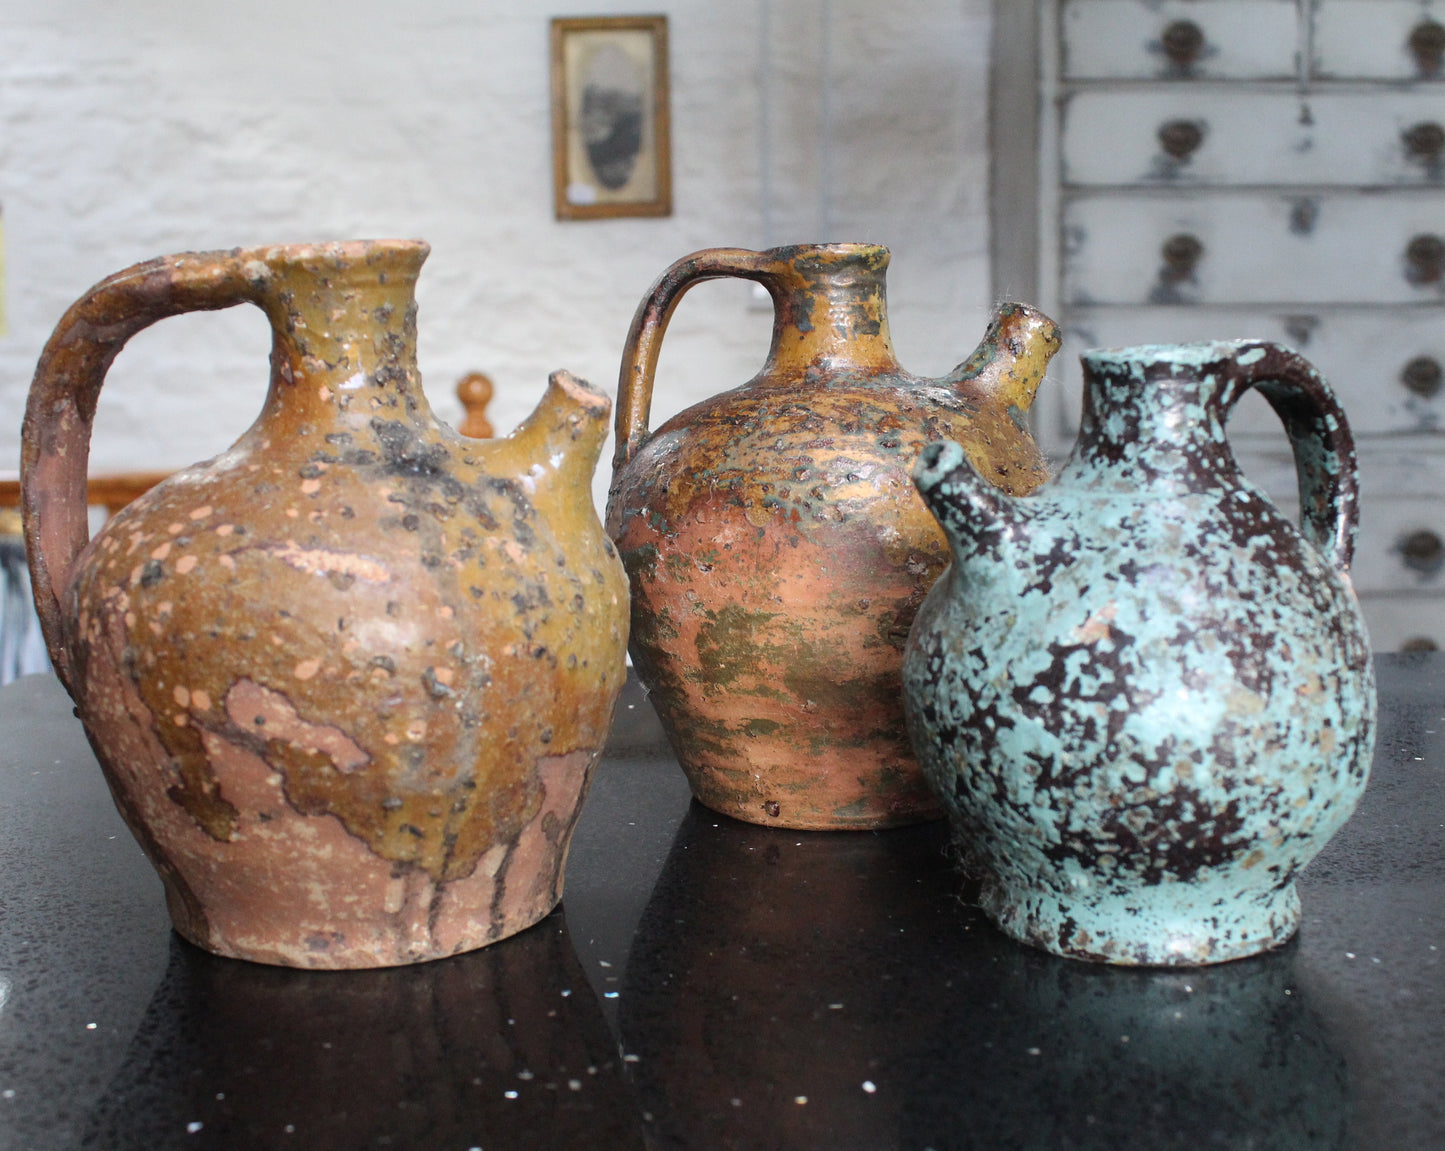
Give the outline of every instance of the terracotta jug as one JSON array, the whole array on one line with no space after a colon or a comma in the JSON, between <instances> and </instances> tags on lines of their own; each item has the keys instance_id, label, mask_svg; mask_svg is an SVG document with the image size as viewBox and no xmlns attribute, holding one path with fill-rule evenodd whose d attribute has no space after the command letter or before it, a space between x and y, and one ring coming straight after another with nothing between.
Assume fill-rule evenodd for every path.
<instances>
[{"instance_id":1,"label":"terracotta jug","mask_svg":"<svg viewBox=\"0 0 1445 1151\"><path fill-rule=\"evenodd\" d=\"M748 821L794 828L878 828L940 817L908 744L900 700L901 651L914 613L947 559L945 540L908 482L908 470L925 442L949 435L962 441L989 480L1020 495L1044 480L1044 463L1021 421L1059 339L1053 323L1025 305L1003 304L974 356L941 380L920 379L902 371L893 354L885 304L886 248L861 243L751 251L717 248L674 263L652 287L636 313L622 363L608 526L628 570L632 593L633 660L697 798L711 809ZM767 364L749 383L696 405L648 432L653 379L664 331L678 299L700 281L727 276L751 279L770 291L776 313Z\"/></svg>"},{"instance_id":2,"label":"terracotta jug","mask_svg":"<svg viewBox=\"0 0 1445 1151\"><path fill-rule=\"evenodd\" d=\"M954 561L917 616L904 662L905 699L914 743L932 785L950 808L962 846L983 881L982 906L1006 933L1059 954L1122 964L1196 964L1232 959L1273 947L1293 935L1301 913L1293 878L1348 818L1365 787L1373 746L1375 692L1368 640L1348 575L1357 516L1356 458L1345 417L1323 379L1300 356L1275 344L1242 342L1090 352L1084 356L1086 395L1078 444L1059 475L1028 499L1009 498L979 476L956 444L926 448L913 474L949 537ZM1280 414L1295 450L1303 515L1298 529L1240 474L1224 434L1228 411L1253 386Z\"/></svg>"},{"instance_id":3,"label":"terracotta jug","mask_svg":"<svg viewBox=\"0 0 1445 1151\"><path fill-rule=\"evenodd\" d=\"M300 967L372 967L420 961L479 947L532 925L558 902L568 841L623 680L627 626L625 576L591 504L589 479L604 440L610 404L603 393L559 371L535 412L506 440L466 441L431 416L415 365L415 279L429 248L420 242L382 241L185 254L142 263L96 285L63 318L40 359L25 420L22 471L25 523L36 602L52 661L73 698L120 810L162 877L176 930L219 954ZM92 416L107 367L130 336L168 314L256 303L274 327L270 388L260 418L227 452L178 473L120 512L87 544L85 478Z\"/></svg>"}]
</instances>

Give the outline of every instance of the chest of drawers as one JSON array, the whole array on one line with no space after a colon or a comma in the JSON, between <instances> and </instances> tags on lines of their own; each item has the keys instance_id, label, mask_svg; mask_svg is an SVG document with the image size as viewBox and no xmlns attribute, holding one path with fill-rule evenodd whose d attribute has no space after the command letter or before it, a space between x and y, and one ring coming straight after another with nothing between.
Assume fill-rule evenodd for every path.
<instances>
[{"instance_id":1,"label":"chest of drawers","mask_svg":"<svg viewBox=\"0 0 1445 1151\"><path fill-rule=\"evenodd\" d=\"M1376 650L1445 646L1445 272L1445 3L1428 0L1039 0L1036 25L1039 75L1037 297L1065 326L1065 351L1039 415L1039 438L1052 457L1066 454L1076 430L1081 395L1077 353L1086 347L1244 337L1279 339L1309 356L1336 388L1351 420L1361 459L1362 525L1354 574ZM1230 439L1246 472L1284 507L1295 502L1295 477L1287 445L1269 408L1251 397L1231 420Z\"/></svg>"}]
</instances>

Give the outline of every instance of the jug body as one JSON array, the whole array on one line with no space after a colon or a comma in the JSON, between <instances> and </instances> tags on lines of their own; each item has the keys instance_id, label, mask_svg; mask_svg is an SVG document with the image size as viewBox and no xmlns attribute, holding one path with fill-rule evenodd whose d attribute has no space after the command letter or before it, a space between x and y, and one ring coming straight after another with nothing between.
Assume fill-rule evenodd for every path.
<instances>
[{"instance_id":1,"label":"jug body","mask_svg":"<svg viewBox=\"0 0 1445 1151\"><path fill-rule=\"evenodd\" d=\"M977 353L945 380L918 379L899 368L889 339L883 279L888 253L872 245L830 245L757 251L713 250L680 261L661 278L640 306L624 360L618 406L618 442L607 522L629 572L633 612L631 655L697 799L712 809L746 821L797 828L877 828L941 817L908 745L900 703L901 650L915 611L946 561L946 542L908 481L908 469L924 443L939 436L959 437L990 479L1022 494L1044 479L1044 464L1021 421L1058 339L1052 322L1022 305L1005 305ZM698 404L648 432L648 409L659 341L676 300L693 284L717 276L742 276L764 284L776 305L773 339L767 364L749 383Z\"/></svg>"},{"instance_id":2,"label":"jug body","mask_svg":"<svg viewBox=\"0 0 1445 1151\"><path fill-rule=\"evenodd\" d=\"M1280 944L1294 933L1301 913L1293 878L1348 818L1366 784L1373 746L1374 682L1366 632L1348 574L1355 524L1354 457L1347 426L1323 381L1299 357L1273 345L1232 343L1088 353L1085 419L1074 453L1057 477L1026 500L1004 500L975 479L959 451L943 444L924 453L914 476L950 536L953 562L919 613L905 659L905 697L911 733L931 784L949 806L963 851L982 880L984 908L1006 933L1059 954L1121 964L1196 964L1232 959ZM1299 529L1241 476L1223 434L1228 408L1253 385L1280 411L1295 446L1304 519Z\"/></svg>"},{"instance_id":3,"label":"jug body","mask_svg":"<svg viewBox=\"0 0 1445 1151\"><path fill-rule=\"evenodd\" d=\"M625 675L626 579L591 505L588 483L610 414L606 395L558 372L537 411L506 440L466 441L431 417L416 370L414 280L427 250L420 242L380 241L191 254L141 264L100 284L67 313L40 362L27 415L23 477L27 534L38 608L54 664L73 697L121 812L162 876L174 925L190 941L220 954L299 967L379 967L447 956L511 935L546 915L559 900L568 841ZM259 419L227 452L181 471L121 511L87 545L83 501L89 417L107 365L129 335L166 314L249 301L266 310L274 329L270 391Z\"/></svg>"}]
</instances>

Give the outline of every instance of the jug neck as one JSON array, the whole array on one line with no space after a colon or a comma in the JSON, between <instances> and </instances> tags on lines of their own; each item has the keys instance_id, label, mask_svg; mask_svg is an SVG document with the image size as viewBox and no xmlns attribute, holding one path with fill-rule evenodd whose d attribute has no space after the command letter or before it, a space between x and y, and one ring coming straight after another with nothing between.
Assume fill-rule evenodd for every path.
<instances>
[{"instance_id":1,"label":"jug neck","mask_svg":"<svg viewBox=\"0 0 1445 1151\"><path fill-rule=\"evenodd\" d=\"M430 416L416 364L416 320L415 283L429 246L417 241L362 241L257 250L251 272L257 287L257 301L269 317L273 331L270 387L263 419L274 426L365 427L375 419L410 421Z\"/></svg>"},{"instance_id":2,"label":"jug neck","mask_svg":"<svg viewBox=\"0 0 1445 1151\"><path fill-rule=\"evenodd\" d=\"M1156 346L1090 351L1082 356L1085 380L1084 406L1076 457L1103 464L1125 462L1156 482L1172 479L1192 488L1197 480L1215 481L1238 471L1224 431L1229 411L1248 385L1240 380L1231 345L1200 345Z\"/></svg>"},{"instance_id":3,"label":"jug neck","mask_svg":"<svg viewBox=\"0 0 1445 1151\"><path fill-rule=\"evenodd\" d=\"M760 378L787 378L810 371L847 370L872 373L900 372L888 326L885 283L889 254L885 247L867 244L834 244L772 249L776 264L757 277L770 292L776 311L769 359Z\"/></svg>"}]
</instances>

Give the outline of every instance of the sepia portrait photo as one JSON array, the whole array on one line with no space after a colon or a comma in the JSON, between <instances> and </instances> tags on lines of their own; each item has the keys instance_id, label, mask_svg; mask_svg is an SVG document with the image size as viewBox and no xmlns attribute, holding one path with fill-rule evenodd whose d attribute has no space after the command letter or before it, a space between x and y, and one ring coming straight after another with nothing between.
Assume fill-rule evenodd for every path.
<instances>
[{"instance_id":1,"label":"sepia portrait photo","mask_svg":"<svg viewBox=\"0 0 1445 1151\"><path fill-rule=\"evenodd\" d=\"M551 64L555 211L558 219L669 215L671 208L666 16L618 16L591 18L556 18L551 23Z\"/></svg>"}]
</instances>

